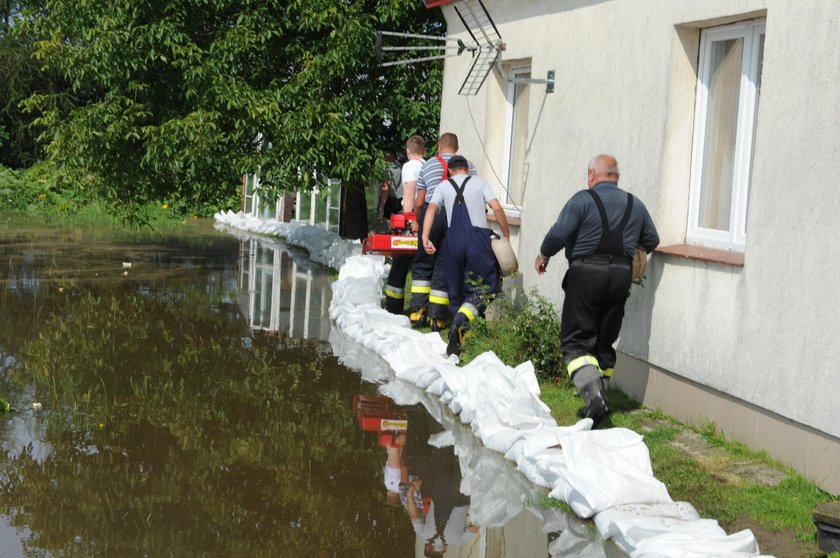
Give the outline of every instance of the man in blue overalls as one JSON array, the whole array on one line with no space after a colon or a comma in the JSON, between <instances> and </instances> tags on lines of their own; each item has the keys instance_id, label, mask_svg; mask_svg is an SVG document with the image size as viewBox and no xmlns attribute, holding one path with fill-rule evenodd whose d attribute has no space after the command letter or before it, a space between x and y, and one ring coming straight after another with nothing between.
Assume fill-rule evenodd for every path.
<instances>
[{"instance_id":1,"label":"man in blue overalls","mask_svg":"<svg viewBox=\"0 0 840 558\"><path fill-rule=\"evenodd\" d=\"M469 175L469 163L463 156L455 155L448 162L450 179L439 184L436 188L426 211L421 238L425 251L433 255L437 249L430 240L431 225L438 209L442 204L447 214L448 228L446 234L443 267L453 319L450 329L447 355L459 354L464 333L470 322L483 313L486 306L485 296L496 292L499 274L497 261L491 246L492 231L488 227L485 206L490 206L505 237L509 238L510 232L504 211L488 183L479 177Z\"/></svg>"}]
</instances>

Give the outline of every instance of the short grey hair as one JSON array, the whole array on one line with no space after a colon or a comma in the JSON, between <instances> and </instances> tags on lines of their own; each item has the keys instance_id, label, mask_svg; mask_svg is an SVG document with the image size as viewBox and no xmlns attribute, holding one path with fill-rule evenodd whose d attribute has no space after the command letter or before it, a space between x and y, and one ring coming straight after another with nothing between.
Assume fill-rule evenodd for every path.
<instances>
[{"instance_id":1,"label":"short grey hair","mask_svg":"<svg viewBox=\"0 0 840 558\"><path fill-rule=\"evenodd\" d=\"M613 165L608 164L607 159L615 160L615 158L606 154L602 154L591 159L588 165L588 170L592 170L598 175L613 175L620 176L619 166L617 162Z\"/></svg>"}]
</instances>

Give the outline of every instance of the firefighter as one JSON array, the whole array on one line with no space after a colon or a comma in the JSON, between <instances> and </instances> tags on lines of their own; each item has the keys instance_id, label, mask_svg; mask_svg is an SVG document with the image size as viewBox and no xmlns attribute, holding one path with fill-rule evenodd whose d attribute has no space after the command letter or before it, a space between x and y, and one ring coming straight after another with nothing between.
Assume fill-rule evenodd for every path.
<instances>
[{"instance_id":1,"label":"firefighter","mask_svg":"<svg viewBox=\"0 0 840 558\"><path fill-rule=\"evenodd\" d=\"M403 165L401 171L401 185L399 189L401 201L401 208L403 212L413 212L416 193L416 184L419 172L424 163L425 145L424 139L418 135L412 135L406 142L406 155L408 160ZM385 299L384 306L387 311L394 314L401 314L404 309L405 287L407 276L413 261L413 255L405 256L392 256L391 265L385 289Z\"/></svg>"},{"instance_id":2,"label":"firefighter","mask_svg":"<svg viewBox=\"0 0 840 558\"><path fill-rule=\"evenodd\" d=\"M618 188L619 170L616 158L602 153L590 161L588 168L588 189L579 191L565 204L557 220L545 236L535 262L537 274L543 275L551 257L564 248L570 265L561 285L565 293L561 319L562 326L561 347L567 370L586 405L578 414L593 420L595 426L610 412L607 389L616 361L615 343L619 334L631 283L631 264L638 245L650 253L659 243L659 237L650 215L642 202L628 193Z\"/></svg>"},{"instance_id":3,"label":"firefighter","mask_svg":"<svg viewBox=\"0 0 840 558\"><path fill-rule=\"evenodd\" d=\"M486 307L486 296L497 292L499 273L497 260L491 246L492 230L488 228L485 206L490 205L504 236L509 239L510 233L505 213L489 184L480 177L469 175L469 164L464 157L455 154L448 161L450 179L440 183L434 193L427 208L423 227L422 240L426 252L434 254L437 248L430 238L432 223L441 204L445 208L448 225L442 259L451 311L454 317L450 328L447 355L459 355L464 333L472 320L483 314Z\"/></svg>"},{"instance_id":4,"label":"firefighter","mask_svg":"<svg viewBox=\"0 0 840 558\"><path fill-rule=\"evenodd\" d=\"M420 243L412 265L412 278L410 312L410 318L413 326L423 326L429 323L433 331L438 331L444 328L449 317L450 302L440 257L446 232L446 219L442 213L435 218L431 225L430 239L438 248L438 254L429 254ZM438 155L430 158L423 164L418 177L415 204L415 210L418 220L415 232L422 231L425 217L425 204L429 203L438 184L449 177L448 162L457 152L459 147L457 135L450 133L445 133L440 136L438 143ZM475 168L470 164L470 174L475 174Z\"/></svg>"}]
</instances>

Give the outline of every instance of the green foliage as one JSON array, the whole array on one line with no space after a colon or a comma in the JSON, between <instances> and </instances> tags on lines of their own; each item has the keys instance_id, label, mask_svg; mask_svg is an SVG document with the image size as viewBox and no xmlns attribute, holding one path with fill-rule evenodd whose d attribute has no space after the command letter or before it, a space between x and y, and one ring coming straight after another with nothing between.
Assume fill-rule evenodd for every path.
<instances>
[{"instance_id":1,"label":"green foliage","mask_svg":"<svg viewBox=\"0 0 840 558\"><path fill-rule=\"evenodd\" d=\"M230 0L166 0L151 3L54 0L43 10L29 12L18 27L34 39L34 56L45 70L65 77L70 90L31 95L23 105L36 116L48 156L62 167L67 184L88 189L113 202L142 205L161 200L182 204L190 211L203 215L236 205L241 173L259 171L264 188L279 190L311 189L318 177L340 178L346 185L363 185L381 164L382 147L402 144L407 136L417 132L429 137L437 131L442 63L393 70L376 67L374 43L377 29L443 33L440 10L427 10L421 2L307 0L254 2Z\"/></svg>"},{"instance_id":2,"label":"green foliage","mask_svg":"<svg viewBox=\"0 0 840 558\"><path fill-rule=\"evenodd\" d=\"M478 318L472 325L463 345L462 362L468 362L483 352L493 350L504 362L516 364L529 360L533 363L539 380L566 381L565 367L560 349L561 326L559 318L552 304L534 289L529 293L526 303L519 307L506 297L496 297L491 303L487 313L498 318L491 320Z\"/></svg>"}]
</instances>

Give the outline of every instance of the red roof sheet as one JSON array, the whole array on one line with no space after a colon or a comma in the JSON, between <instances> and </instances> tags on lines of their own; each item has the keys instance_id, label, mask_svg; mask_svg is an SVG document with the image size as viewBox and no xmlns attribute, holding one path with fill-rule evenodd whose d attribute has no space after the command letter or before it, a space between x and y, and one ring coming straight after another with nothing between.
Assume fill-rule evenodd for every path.
<instances>
[{"instance_id":1,"label":"red roof sheet","mask_svg":"<svg viewBox=\"0 0 840 558\"><path fill-rule=\"evenodd\" d=\"M428 9L444 5L453 3L458 0L425 0L425 4Z\"/></svg>"}]
</instances>

